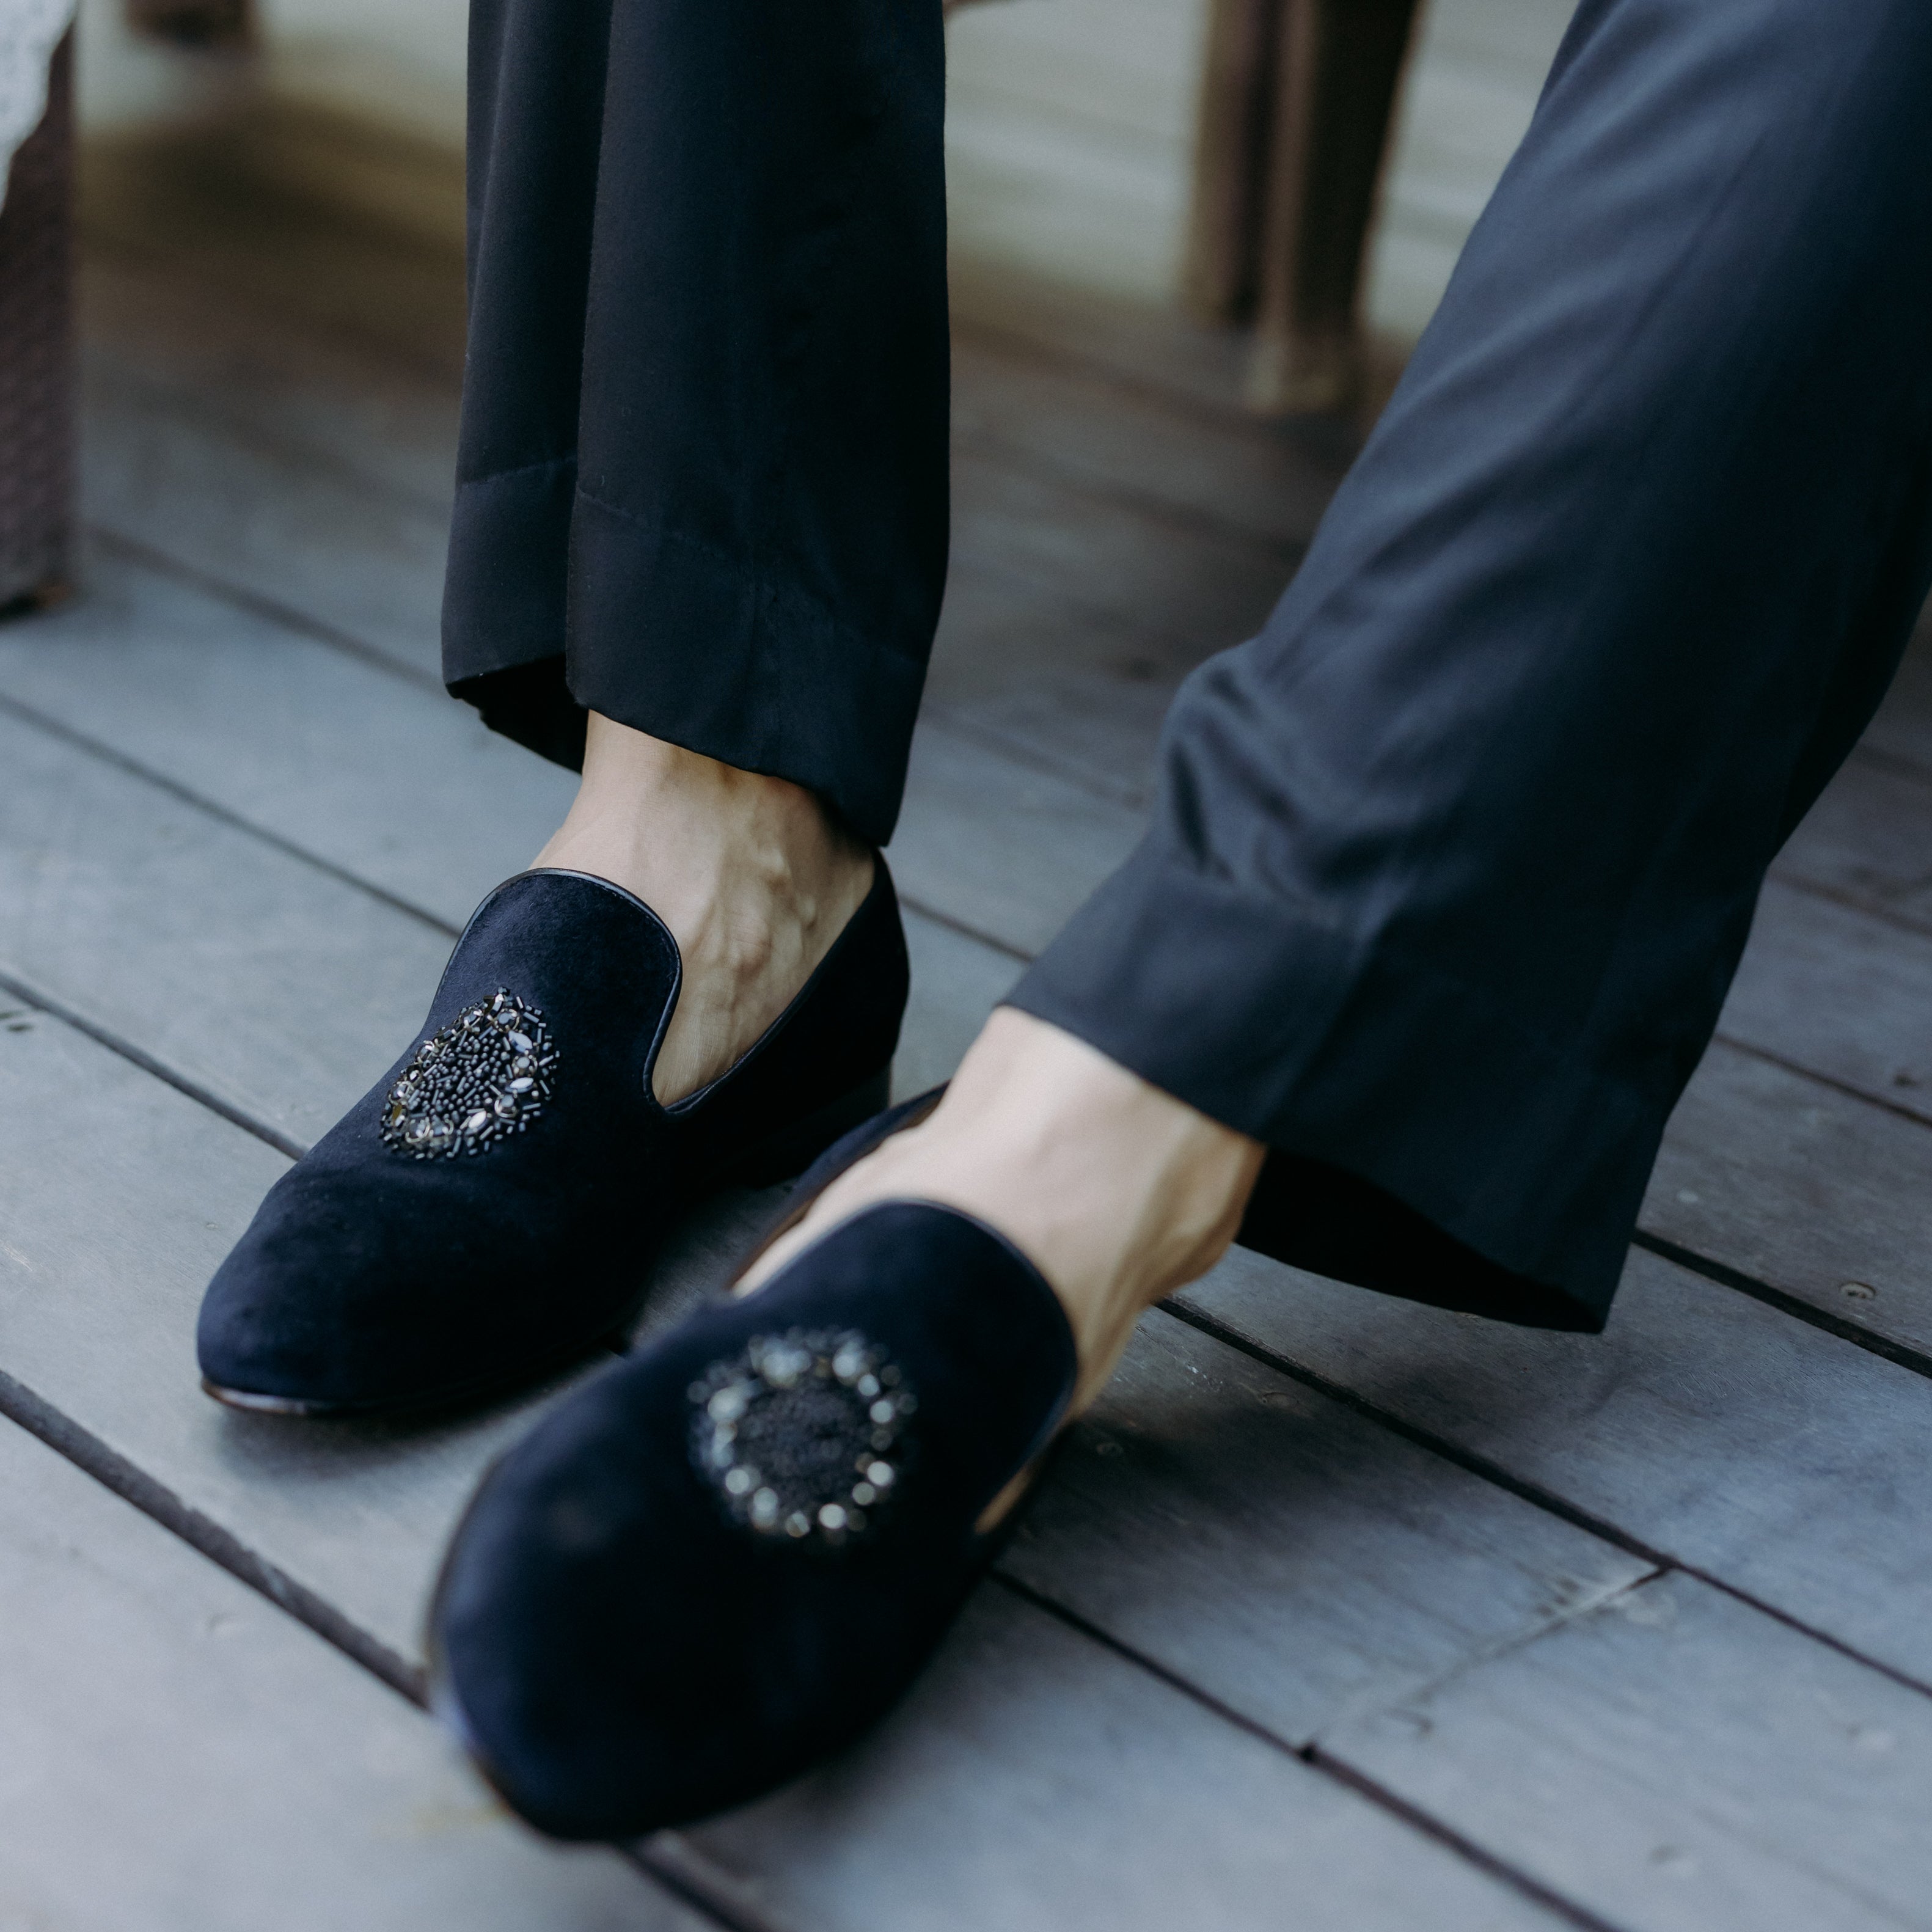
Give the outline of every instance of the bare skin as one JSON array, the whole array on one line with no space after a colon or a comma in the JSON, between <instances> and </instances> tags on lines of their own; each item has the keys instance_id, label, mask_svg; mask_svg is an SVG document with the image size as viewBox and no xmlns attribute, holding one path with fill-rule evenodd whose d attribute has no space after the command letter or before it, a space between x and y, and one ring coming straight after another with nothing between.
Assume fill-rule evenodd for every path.
<instances>
[{"instance_id":1,"label":"bare skin","mask_svg":"<svg viewBox=\"0 0 1932 1932\"><path fill-rule=\"evenodd\" d=\"M1213 1266L1231 1243L1264 1156L1262 1147L1148 1084L1075 1037L1016 1009L1001 1008L987 1022L934 1113L850 1169L746 1270L737 1292L748 1292L840 1221L880 1201L917 1199L957 1207L997 1228L1037 1265L1067 1311L1081 1366L1070 1414L1083 1412L1109 1378L1142 1311ZM589 872L625 886L656 911L676 939L685 967L682 991L653 1077L657 1098L669 1105L727 1070L795 997L870 889L874 860L803 788L718 764L592 713L582 783L569 814L534 863ZM1022 1492L1024 1474L986 1513L990 1526Z\"/></svg>"},{"instance_id":2,"label":"bare skin","mask_svg":"<svg viewBox=\"0 0 1932 1932\"><path fill-rule=\"evenodd\" d=\"M812 793L782 779L744 772L591 713L581 784L566 820L533 862L536 867L581 870L625 886L658 914L677 941L684 968L680 995L652 1077L657 1100L668 1106L726 1071L795 998L866 896L874 874L872 851L835 823Z\"/></svg>"},{"instance_id":3,"label":"bare skin","mask_svg":"<svg viewBox=\"0 0 1932 1932\"><path fill-rule=\"evenodd\" d=\"M1034 1263L1063 1303L1076 1339L1081 1367L1070 1415L1082 1413L1109 1378L1142 1313L1156 1300L1210 1269L1230 1245L1264 1159L1264 1148L1152 1086L1077 1039L1017 1009L1000 1008L986 1024L936 1110L925 1122L891 1138L828 1188L801 1220L755 1258L736 1289L748 1294L806 1246L864 1208L889 1200L919 1199L961 1208L999 1229ZM994 1523L1024 1489L1024 1475L989 1507L982 1526Z\"/></svg>"}]
</instances>

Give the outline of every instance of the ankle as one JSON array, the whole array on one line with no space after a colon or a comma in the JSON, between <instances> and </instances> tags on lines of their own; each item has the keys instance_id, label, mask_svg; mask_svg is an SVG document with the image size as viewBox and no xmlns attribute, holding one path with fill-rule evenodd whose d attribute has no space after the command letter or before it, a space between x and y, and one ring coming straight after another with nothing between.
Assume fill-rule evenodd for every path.
<instances>
[{"instance_id":1,"label":"ankle","mask_svg":"<svg viewBox=\"0 0 1932 1932\"><path fill-rule=\"evenodd\" d=\"M536 866L585 871L622 886L649 904L676 940L684 970L678 1006L659 1058L656 1088L667 1104L721 1072L788 1002L861 902L872 881L872 853L838 824L813 793L785 779L741 770L591 714L583 779L569 814L535 860Z\"/></svg>"},{"instance_id":2,"label":"ankle","mask_svg":"<svg viewBox=\"0 0 1932 1932\"><path fill-rule=\"evenodd\" d=\"M1264 1154L1261 1146L1145 1082L1078 1040L1017 1010L1001 1008L989 1019L932 1118L892 1138L829 1189L806 1221L760 1257L741 1285L752 1288L830 1225L878 1199L917 1198L958 1208L998 1228L1039 1268L1067 1312L1082 1364L1074 1412L1083 1408L1109 1376L1140 1313L1159 1298L1210 1269L1231 1244Z\"/></svg>"},{"instance_id":3,"label":"ankle","mask_svg":"<svg viewBox=\"0 0 1932 1932\"><path fill-rule=\"evenodd\" d=\"M1063 1300L1081 1348L1082 1408L1105 1382L1140 1313L1162 1296L1210 1270L1232 1243L1263 1156L1260 1146L1152 1085L1076 1038L1016 1009L1000 1008L983 1029L929 1126L938 1157L964 1163L985 1204L981 1212L1028 1252Z\"/></svg>"}]
</instances>

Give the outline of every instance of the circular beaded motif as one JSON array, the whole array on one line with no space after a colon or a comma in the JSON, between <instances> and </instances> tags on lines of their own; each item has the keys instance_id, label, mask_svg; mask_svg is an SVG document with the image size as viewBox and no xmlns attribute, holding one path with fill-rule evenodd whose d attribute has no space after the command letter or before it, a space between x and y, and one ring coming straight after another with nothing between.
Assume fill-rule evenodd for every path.
<instances>
[{"instance_id":1,"label":"circular beaded motif","mask_svg":"<svg viewBox=\"0 0 1932 1932\"><path fill-rule=\"evenodd\" d=\"M691 1454L699 1473L718 1491L734 1520L760 1535L819 1547L836 1547L868 1531L901 1484L904 1459L899 1447L904 1422L916 1408L916 1397L883 1351L855 1330L793 1330L776 1337L754 1336L742 1354L714 1365L687 1390L694 1410Z\"/></svg>"},{"instance_id":2,"label":"circular beaded motif","mask_svg":"<svg viewBox=\"0 0 1932 1932\"><path fill-rule=\"evenodd\" d=\"M381 1120L382 1138L391 1148L419 1160L476 1154L530 1124L552 1094L551 1075L558 1057L541 1013L505 988L466 1008L417 1050L386 1096Z\"/></svg>"}]
</instances>

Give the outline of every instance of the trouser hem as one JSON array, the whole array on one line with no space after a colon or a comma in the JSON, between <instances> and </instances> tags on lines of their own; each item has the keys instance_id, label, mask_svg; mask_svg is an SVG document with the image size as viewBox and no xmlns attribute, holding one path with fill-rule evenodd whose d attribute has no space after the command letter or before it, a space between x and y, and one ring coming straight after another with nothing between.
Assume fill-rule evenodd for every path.
<instances>
[{"instance_id":1,"label":"trouser hem","mask_svg":"<svg viewBox=\"0 0 1932 1932\"><path fill-rule=\"evenodd\" d=\"M586 710L738 768L784 778L817 792L859 837L883 846L896 824L924 675L922 660L858 634L790 585L762 578L738 559L643 521L579 490L565 500L569 580L548 598L525 552L532 544L565 553L555 529L555 465L467 484L459 498L449 598L446 604L445 673L452 693L476 705L490 727L567 766L580 766Z\"/></svg>"},{"instance_id":2,"label":"trouser hem","mask_svg":"<svg viewBox=\"0 0 1932 1932\"><path fill-rule=\"evenodd\" d=\"M1478 988L1453 983L1383 944L1363 942L1298 908L1209 873L1155 836L1106 884L1022 979L1008 1003L1079 1037L1132 1072L1270 1149L1239 1237L1244 1244L1308 1270L1410 1299L1540 1327L1594 1333L1604 1324L1677 1083L1660 1072L1658 1091L1642 1094L1522 1028Z\"/></svg>"}]
</instances>

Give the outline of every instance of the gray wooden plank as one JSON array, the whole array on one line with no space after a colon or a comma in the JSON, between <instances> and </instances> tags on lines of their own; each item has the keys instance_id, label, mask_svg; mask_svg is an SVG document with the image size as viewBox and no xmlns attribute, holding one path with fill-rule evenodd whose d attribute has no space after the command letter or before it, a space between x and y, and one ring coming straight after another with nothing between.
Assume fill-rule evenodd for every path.
<instances>
[{"instance_id":1,"label":"gray wooden plank","mask_svg":"<svg viewBox=\"0 0 1932 1932\"><path fill-rule=\"evenodd\" d=\"M95 1932L323 1932L433 1926L523 1932L534 1923L573 1932L696 1932L705 1923L609 1852L562 1852L517 1827L465 1772L448 1744L418 1712L278 1610L10 1424L0 1423L0 1676L9 1768L0 1781L0 1922L22 1931L84 1926Z\"/></svg>"},{"instance_id":2,"label":"gray wooden plank","mask_svg":"<svg viewBox=\"0 0 1932 1932\"><path fill-rule=\"evenodd\" d=\"M1830 1932L1932 1923L1932 1838L1925 1831L1925 1792L1932 1778L1932 1700L1904 1695L1880 1676L1693 1579L1675 1574L1648 1583L1510 1652L1451 1676L1425 1696L1358 1721L1327 1741L1332 1755L1630 1932Z\"/></svg>"},{"instance_id":3,"label":"gray wooden plank","mask_svg":"<svg viewBox=\"0 0 1932 1932\"><path fill-rule=\"evenodd\" d=\"M288 191L254 162L246 114L196 116L184 124L130 127L91 139L80 184L79 222L83 249L148 266L253 314L266 334L286 321L306 332L324 332L455 386L462 368L465 302L459 236L440 248L418 232L345 215L313 194Z\"/></svg>"},{"instance_id":4,"label":"gray wooden plank","mask_svg":"<svg viewBox=\"0 0 1932 1932\"><path fill-rule=\"evenodd\" d=\"M1130 1647L1298 1744L1352 1768L1595 1915L1631 1927L1776 1928L1892 1924L1899 1903L1925 1896L1923 1784L1932 1740L1932 1698L1705 1584L1646 1582L1647 1562L1584 1539L1564 1547L1561 1520L1512 1520L1522 1503L1366 1420L1337 1426L1330 1400L1274 1378L1235 1352L1174 1346L1172 1322L1144 1324L1120 1375L1071 1440L1056 1482L1001 1566ZM1809 1498L1771 1497L1697 1438L1668 1442L1687 1487L1746 1498L1735 1510L1772 1538L1871 1474L1867 1466L1816 1467ZM1864 1563L1856 1582L1909 1622L1920 1570L1910 1561L1883 1576ZM1427 1372L1491 1418L1502 1409L1492 1379L1474 1391L1442 1350ZM1825 1430L1839 1435L1840 1406L1814 1382ZM1444 1562L1444 1540L1466 1538L1467 1568ZM1403 1596L1406 1618L1361 1592ZM1856 1568L1856 1533L1834 1553ZM1674 1363L1694 1402L1700 1378Z\"/></svg>"},{"instance_id":5,"label":"gray wooden plank","mask_svg":"<svg viewBox=\"0 0 1932 1932\"><path fill-rule=\"evenodd\" d=\"M484 729L470 707L409 685L248 610L110 551L91 558L84 595L45 616L0 628L0 693L458 928L490 888L528 864L569 807L576 777Z\"/></svg>"},{"instance_id":6,"label":"gray wooden plank","mask_svg":"<svg viewBox=\"0 0 1932 1932\"><path fill-rule=\"evenodd\" d=\"M93 758L0 713L0 765L8 777L0 800L0 969L146 1050L229 1105L304 1144L318 1136L370 1084L416 1031L450 946L445 934Z\"/></svg>"},{"instance_id":7,"label":"gray wooden plank","mask_svg":"<svg viewBox=\"0 0 1932 1932\"><path fill-rule=\"evenodd\" d=\"M1653 1567L1162 1313L1144 1319L1114 1379L1061 1450L1052 1484L1018 1531L1000 1568L1298 1747L1306 1745L1359 1712L1384 1708L1421 1686L1622 1591Z\"/></svg>"},{"instance_id":8,"label":"gray wooden plank","mask_svg":"<svg viewBox=\"0 0 1932 1932\"><path fill-rule=\"evenodd\" d=\"M922 1093L950 1077L987 1016L1008 991L1020 968L1011 957L933 920L913 915L905 922L912 968L911 993L892 1070L894 1096L902 1100Z\"/></svg>"},{"instance_id":9,"label":"gray wooden plank","mask_svg":"<svg viewBox=\"0 0 1932 1932\"><path fill-rule=\"evenodd\" d=\"M1094 887L1131 852L1142 832L1142 814L1026 759L928 716L916 733L904 815L888 854L904 893L1027 956L1041 950Z\"/></svg>"},{"instance_id":10,"label":"gray wooden plank","mask_svg":"<svg viewBox=\"0 0 1932 1932\"><path fill-rule=\"evenodd\" d=\"M300 314L264 314L181 274L171 264L147 265L93 249L79 263L77 293L83 391L95 413L110 416L124 394L148 406L170 402L188 422L234 434L354 474L431 508L446 510L453 490L458 394L450 377L350 340Z\"/></svg>"},{"instance_id":11,"label":"gray wooden plank","mask_svg":"<svg viewBox=\"0 0 1932 1932\"><path fill-rule=\"evenodd\" d=\"M1286 1754L1221 1723L1200 1706L996 1589L981 1592L914 1694L860 1750L775 1798L693 1835L780 1922L934 1932L998 1924L1015 1932L1106 1932L1120 1927L1280 1928L1285 1923L1384 1932L1418 1926L1499 1932L1560 1922L1448 1851Z\"/></svg>"},{"instance_id":12,"label":"gray wooden plank","mask_svg":"<svg viewBox=\"0 0 1932 1932\"><path fill-rule=\"evenodd\" d=\"M440 675L440 620L448 513L267 440L208 424L164 394L116 384L99 406L84 410L81 426L82 512L88 521L352 637L425 679Z\"/></svg>"},{"instance_id":13,"label":"gray wooden plank","mask_svg":"<svg viewBox=\"0 0 1932 1932\"><path fill-rule=\"evenodd\" d=\"M1181 1304L1534 1490L1741 1591L1923 1684L1932 1684L1932 1630L1918 1610L1932 1583L1932 1492L1913 1479L1932 1421L1932 1380L1650 1255L1633 1253L1608 1330L1597 1338L1523 1330L1408 1304L1298 1274L1240 1252L1180 1298Z\"/></svg>"},{"instance_id":14,"label":"gray wooden plank","mask_svg":"<svg viewBox=\"0 0 1932 1932\"><path fill-rule=\"evenodd\" d=\"M1762 896L1752 937L1719 1023L1720 1036L1841 1083L1882 1102L1932 1118L1932 936L1908 931L1882 916L1774 880Z\"/></svg>"},{"instance_id":15,"label":"gray wooden plank","mask_svg":"<svg viewBox=\"0 0 1932 1932\"><path fill-rule=\"evenodd\" d=\"M1873 751L1916 766L1920 771L1932 776L1932 620L1923 612L1913 638L1903 658L1892 686L1861 742Z\"/></svg>"},{"instance_id":16,"label":"gray wooden plank","mask_svg":"<svg viewBox=\"0 0 1932 1932\"><path fill-rule=\"evenodd\" d=\"M1152 796L1158 732L1177 684L1204 653L1196 648L1174 649L1172 637L1156 624L1093 612L1064 585L1014 575L988 560L955 556L928 677L924 715L965 725L1018 748L1036 765L1060 772L1100 796L1143 810Z\"/></svg>"},{"instance_id":17,"label":"gray wooden plank","mask_svg":"<svg viewBox=\"0 0 1932 1932\"><path fill-rule=\"evenodd\" d=\"M1932 779L1916 769L1862 750L1855 751L1784 848L1775 866L1778 876L1910 919L1925 919L1932 874Z\"/></svg>"},{"instance_id":18,"label":"gray wooden plank","mask_svg":"<svg viewBox=\"0 0 1932 1932\"><path fill-rule=\"evenodd\" d=\"M0 628L0 693L458 928L489 887L528 862L568 808L574 776L484 730L467 706L408 687L321 643L123 556L100 553L92 562L86 596L46 616ZM927 722L916 736L905 814L890 857L906 893L1020 951L1036 950L1138 836L1138 814L940 722Z\"/></svg>"},{"instance_id":19,"label":"gray wooden plank","mask_svg":"<svg viewBox=\"0 0 1932 1932\"><path fill-rule=\"evenodd\" d=\"M1739 1271L1836 1319L1916 1350L1932 1352L1932 1130L1921 1123L1719 1042L1710 1050L1672 1119L1640 1216L1643 1230Z\"/></svg>"},{"instance_id":20,"label":"gray wooden plank","mask_svg":"<svg viewBox=\"0 0 1932 1932\"><path fill-rule=\"evenodd\" d=\"M1284 572L1319 520L1343 468L1334 448L1310 448L1309 438L1278 422L1218 418L1130 380L969 326L954 332L952 431L955 446L1064 477L1100 491L1120 493L1136 502L1240 533L1273 547Z\"/></svg>"}]
</instances>

